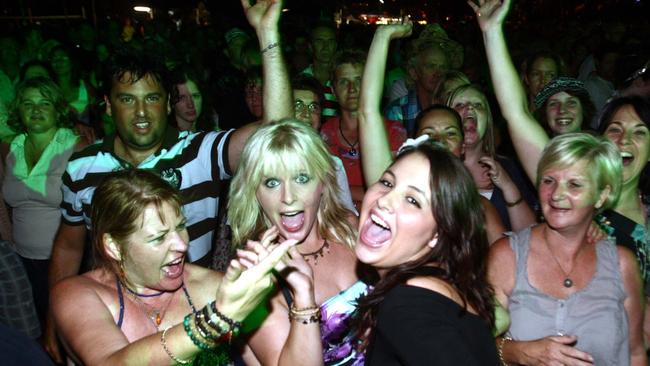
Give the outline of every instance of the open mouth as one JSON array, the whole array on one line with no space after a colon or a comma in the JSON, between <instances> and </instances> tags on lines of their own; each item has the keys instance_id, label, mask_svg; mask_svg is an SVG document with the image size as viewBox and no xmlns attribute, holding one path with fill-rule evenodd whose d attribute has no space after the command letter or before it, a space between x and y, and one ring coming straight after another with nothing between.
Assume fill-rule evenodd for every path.
<instances>
[{"instance_id":1,"label":"open mouth","mask_svg":"<svg viewBox=\"0 0 650 366\"><path fill-rule=\"evenodd\" d=\"M365 222L361 232L360 236L364 244L373 247L379 247L391 238L392 234L390 227L382 218L375 214L371 213L369 218Z\"/></svg>"},{"instance_id":2,"label":"open mouth","mask_svg":"<svg viewBox=\"0 0 650 366\"><path fill-rule=\"evenodd\" d=\"M296 232L302 229L304 222L304 211L294 211L292 212L286 212L280 214L282 227L289 232Z\"/></svg>"},{"instance_id":3,"label":"open mouth","mask_svg":"<svg viewBox=\"0 0 650 366\"><path fill-rule=\"evenodd\" d=\"M555 120L556 124L560 126L568 126L572 124L573 120L574 119L568 118L561 118Z\"/></svg>"},{"instance_id":4,"label":"open mouth","mask_svg":"<svg viewBox=\"0 0 650 366\"><path fill-rule=\"evenodd\" d=\"M623 166L628 166L633 162L634 158L633 154L629 153L631 152L626 152L622 151L621 154Z\"/></svg>"},{"instance_id":5,"label":"open mouth","mask_svg":"<svg viewBox=\"0 0 650 366\"><path fill-rule=\"evenodd\" d=\"M182 275L183 271L183 268L184 256L182 256L164 265L162 269L166 276L172 278L177 278Z\"/></svg>"},{"instance_id":6,"label":"open mouth","mask_svg":"<svg viewBox=\"0 0 650 366\"><path fill-rule=\"evenodd\" d=\"M135 124L135 127L138 129L144 130L149 128L151 124L151 122L147 121L142 121L144 122L139 122Z\"/></svg>"}]
</instances>

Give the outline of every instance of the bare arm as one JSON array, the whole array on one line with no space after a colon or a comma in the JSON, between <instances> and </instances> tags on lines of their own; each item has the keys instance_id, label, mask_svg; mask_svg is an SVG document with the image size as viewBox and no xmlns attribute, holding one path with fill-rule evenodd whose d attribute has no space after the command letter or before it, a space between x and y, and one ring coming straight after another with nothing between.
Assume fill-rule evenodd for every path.
<instances>
[{"instance_id":1,"label":"bare arm","mask_svg":"<svg viewBox=\"0 0 650 366\"><path fill-rule=\"evenodd\" d=\"M627 314L629 331L629 339L631 359L631 365L639 366L647 364L643 335L644 303L643 286L637 261L633 253L623 247L617 246L619 257L619 265L623 280L625 290L628 295L624 302L625 310Z\"/></svg>"},{"instance_id":2,"label":"bare arm","mask_svg":"<svg viewBox=\"0 0 650 366\"><path fill-rule=\"evenodd\" d=\"M249 0L241 0L242 6L249 22L256 32L259 41L262 57L263 79L263 120L242 127L233 132L228 148L229 165L232 172L236 170L243 147L250 136L261 124L293 116L292 93L285 61L280 44L280 34L278 28L278 24L281 12L282 4L281 0L259 0L252 6Z\"/></svg>"},{"instance_id":3,"label":"bare arm","mask_svg":"<svg viewBox=\"0 0 650 366\"><path fill-rule=\"evenodd\" d=\"M509 53L504 36L503 25L511 0L479 0L479 6L471 1L467 1L477 14L477 19L483 34L484 43L494 89L502 114L507 122L510 135L514 146L525 170L531 181L536 182L536 170L541 154L549 139L546 133L528 110L527 98L521 81Z\"/></svg>"},{"instance_id":4,"label":"bare arm","mask_svg":"<svg viewBox=\"0 0 650 366\"><path fill-rule=\"evenodd\" d=\"M506 229L496 209L489 200L481 196L481 202L483 210L485 217L485 222L488 241L491 244L495 242L499 239L503 237L503 233L507 230Z\"/></svg>"},{"instance_id":5,"label":"bare arm","mask_svg":"<svg viewBox=\"0 0 650 366\"><path fill-rule=\"evenodd\" d=\"M370 47L363 75L360 96L360 101L358 118L359 128L360 148L363 152L362 161L362 167L365 181L370 185L378 180L382 173L392 162L392 156L387 134L380 108L387 55L390 41L393 39L408 36L412 29L412 23L407 20L401 24L397 24L378 27Z\"/></svg>"}]
</instances>

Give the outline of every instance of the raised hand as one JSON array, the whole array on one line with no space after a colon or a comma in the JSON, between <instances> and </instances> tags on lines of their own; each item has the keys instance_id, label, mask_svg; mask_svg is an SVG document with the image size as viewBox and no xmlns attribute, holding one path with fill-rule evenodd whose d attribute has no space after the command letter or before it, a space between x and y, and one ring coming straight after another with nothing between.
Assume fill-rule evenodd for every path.
<instances>
[{"instance_id":1,"label":"raised hand","mask_svg":"<svg viewBox=\"0 0 650 366\"><path fill-rule=\"evenodd\" d=\"M409 17L403 17L400 22L387 25L382 25L377 28L376 32L385 34L391 39L404 38L410 36L412 32L413 24Z\"/></svg>"},{"instance_id":2,"label":"raised hand","mask_svg":"<svg viewBox=\"0 0 650 366\"><path fill-rule=\"evenodd\" d=\"M483 32L494 28L495 27L501 27L510 8L511 0L477 0L478 4L472 0L468 0L468 3L475 13L480 27Z\"/></svg>"},{"instance_id":3,"label":"raised hand","mask_svg":"<svg viewBox=\"0 0 650 366\"><path fill-rule=\"evenodd\" d=\"M503 190L510 187L514 184L511 179L509 175L503 168L500 163L491 157L487 156L484 156L479 159L479 163L485 168L487 169L487 174L493 184L499 188Z\"/></svg>"},{"instance_id":4,"label":"raised hand","mask_svg":"<svg viewBox=\"0 0 650 366\"><path fill-rule=\"evenodd\" d=\"M276 29L280 16L282 8L282 0L241 0L241 3L247 18L251 26L253 26L257 32L264 30ZM254 1L254 5L250 3Z\"/></svg>"}]
</instances>

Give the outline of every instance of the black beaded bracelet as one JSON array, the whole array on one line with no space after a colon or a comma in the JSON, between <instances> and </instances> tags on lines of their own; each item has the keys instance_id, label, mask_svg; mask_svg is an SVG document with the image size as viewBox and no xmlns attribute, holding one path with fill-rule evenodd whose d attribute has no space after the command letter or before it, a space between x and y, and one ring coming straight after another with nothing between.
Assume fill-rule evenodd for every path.
<instances>
[{"instance_id":1,"label":"black beaded bracelet","mask_svg":"<svg viewBox=\"0 0 650 366\"><path fill-rule=\"evenodd\" d=\"M230 329L233 333L238 334L242 326L242 323L229 318L223 314L218 311L216 307L216 302L213 300L210 304L211 309L214 314L220 319L226 323L230 326Z\"/></svg>"}]
</instances>

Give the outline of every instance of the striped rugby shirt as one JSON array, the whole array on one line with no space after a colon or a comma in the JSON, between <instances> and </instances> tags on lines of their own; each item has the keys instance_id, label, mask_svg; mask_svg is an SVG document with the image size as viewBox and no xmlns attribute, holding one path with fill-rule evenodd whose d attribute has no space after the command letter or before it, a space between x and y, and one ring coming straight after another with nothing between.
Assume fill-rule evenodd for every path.
<instances>
[{"instance_id":1,"label":"striped rugby shirt","mask_svg":"<svg viewBox=\"0 0 650 366\"><path fill-rule=\"evenodd\" d=\"M232 176L228 164L228 143L233 130L216 132L191 133L187 131L180 132L172 127L168 127L160 149L140 163L137 168L152 171L179 190L183 201L183 211L187 220L187 228L190 240L188 255L190 261L194 261L208 254L213 242L213 235L218 223L217 214L220 196L224 194L225 182ZM63 176L63 200L61 204L62 219L66 224L73 225L85 224L87 229L91 227L91 200L96 187L110 172L131 168L131 164L117 156L114 151L115 136L113 135L71 156Z\"/></svg>"}]
</instances>

